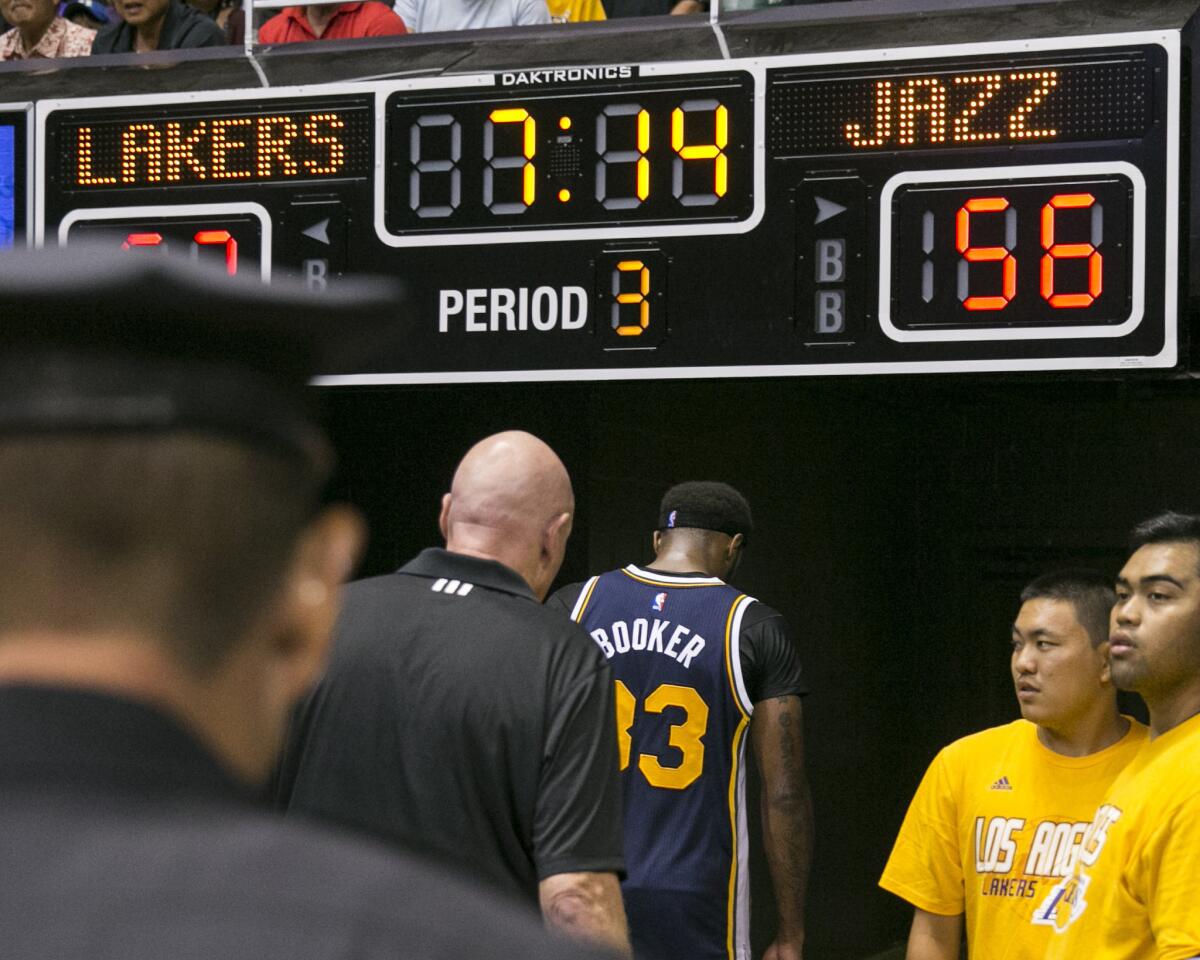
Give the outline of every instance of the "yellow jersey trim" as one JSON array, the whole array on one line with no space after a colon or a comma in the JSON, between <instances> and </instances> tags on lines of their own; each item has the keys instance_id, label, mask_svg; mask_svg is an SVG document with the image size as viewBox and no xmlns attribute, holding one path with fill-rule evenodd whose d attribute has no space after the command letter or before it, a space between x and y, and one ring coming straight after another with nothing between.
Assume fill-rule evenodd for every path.
<instances>
[{"instance_id":1,"label":"yellow jersey trim","mask_svg":"<svg viewBox=\"0 0 1200 960\"><path fill-rule=\"evenodd\" d=\"M736 614L743 602L751 599L745 594L740 594L731 605L728 613L725 634L725 655L726 677L732 698L743 718L748 718L749 714L745 709L737 690L732 659L733 638L732 629Z\"/></svg>"},{"instance_id":2,"label":"yellow jersey trim","mask_svg":"<svg viewBox=\"0 0 1200 960\"><path fill-rule=\"evenodd\" d=\"M739 771L739 759L741 752L741 745L748 723L748 719L744 713L735 731L732 743L731 772L728 791L731 835L731 861L727 903L727 948L728 960L737 960L735 940L737 885L739 862L738 812L737 808L736 793Z\"/></svg>"},{"instance_id":3,"label":"yellow jersey trim","mask_svg":"<svg viewBox=\"0 0 1200 960\"><path fill-rule=\"evenodd\" d=\"M634 580L648 585L668 587L689 588L721 586L726 586L725 582L716 577L696 578L675 577L667 578L660 578L651 573L632 566L628 566L621 569L621 573Z\"/></svg>"}]
</instances>

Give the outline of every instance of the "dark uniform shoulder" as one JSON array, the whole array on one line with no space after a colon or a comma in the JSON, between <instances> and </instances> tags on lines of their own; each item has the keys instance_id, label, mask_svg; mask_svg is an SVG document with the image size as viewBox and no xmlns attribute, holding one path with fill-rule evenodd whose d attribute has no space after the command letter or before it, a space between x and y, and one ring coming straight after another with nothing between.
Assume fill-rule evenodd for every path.
<instances>
[{"instance_id":1,"label":"dark uniform shoulder","mask_svg":"<svg viewBox=\"0 0 1200 960\"><path fill-rule=\"evenodd\" d=\"M586 581L581 581L566 585L553 592L546 600L545 605L548 609L555 610L570 615L581 593Z\"/></svg>"},{"instance_id":2,"label":"dark uniform shoulder","mask_svg":"<svg viewBox=\"0 0 1200 960\"><path fill-rule=\"evenodd\" d=\"M758 600L748 606L743 616L743 630L772 621L777 621L772 625L782 628L786 633L788 629L786 618L776 609Z\"/></svg>"},{"instance_id":3,"label":"dark uniform shoulder","mask_svg":"<svg viewBox=\"0 0 1200 960\"><path fill-rule=\"evenodd\" d=\"M6 881L13 882L0 907L7 948L27 960L149 960L153 957L180 956L179 945L187 943L186 955L263 960L403 957L407 960L504 956L548 958L579 955L547 938L533 918L487 892L426 863L295 820L283 820L241 805L184 803L160 809L83 809L77 801L52 801L36 811L6 809L7 832L23 819L33 832L6 847Z\"/></svg>"}]
</instances>

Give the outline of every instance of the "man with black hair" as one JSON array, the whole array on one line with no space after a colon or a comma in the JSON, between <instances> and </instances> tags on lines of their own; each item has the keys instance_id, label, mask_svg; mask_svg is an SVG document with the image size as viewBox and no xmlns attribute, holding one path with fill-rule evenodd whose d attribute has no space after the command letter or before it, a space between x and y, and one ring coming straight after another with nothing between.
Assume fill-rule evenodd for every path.
<instances>
[{"instance_id":1,"label":"man with black hair","mask_svg":"<svg viewBox=\"0 0 1200 960\"><path fill-rule=\"evenodd\" d=\"M266 960L340 958L550 957L572 955L521 916L426 866L309 826L286 822L261 809L257 795L276 758L292 705L320 674L343 580L356 561L363 533L358 515L345 506L320 507L319 494L331 465L330 447L308 408L305 386L341 342L395 321L395 291L386 286L348 284L315 300L306 289L282 291L168 259L71 252L7 252L0 260L0 654L0 920L5 954L25 960L160 960L185 957Z\"/></svg>"},{"instance_id":2,"label":"man with black hair","mask_svg":"<svg viewBox=\"0 0 1200 960\"><path fill-rule=\"evenodd\" d=\"M1057 877L1063 876L1100 797L1145 741L1145 726L1119 714L1108 666L1108 618L1114 595L1107 579L1095 571L1071 569L1040 576L1023 589L1011 637L1011 672L1023 719L962 738L941 751L930 766L910 806L879 885L915 906L906 960L958 960L965 918L967 954L972 960L1033 960L1042 956L1053 934L1035 911Z\"/></svg>"},{"instance_id":3,"label":"man with black hair","mask_svg":"<svg viewBox=\"0 0 1200 960\"><path fill-rule=\"evenodd\" d=\"M1166 512L1137 525L1131 536L1132 553L1116 580L1116 602L1111 616L1110 651L1112 677L1118 688L1139 692L1150 710L1150 739L1105 795L1074 858L1073 869L1047 896L1039 911L1058 933L1046 956L1058 960L1182 960L1200 957L1200 761L1200 516Z\"/></svg>"},{"instance_id":4,"label":"man with black hair","mask_svg":"<svg viewBox=\"0 0 1200 960\"><path fill-rule=\"evenodd\" d=\"M804 903L812 846L812 807L804 765L801 696L806 692L796 651L783 616L724 582L735 570L753 525L749 506L741 494L723 482L687 482L667 490L652 541L655 558L649 567L630 565L558 591L550 601L586 628L611 665L616 686L617 730L624 790L627 879L622 887L635 955L646 960L747 960L749 953L748 845L744 791L746 734L748 729L763 782L762 827L778 907L779 931L764 960L800 960L804 938Z\"/></svg>"}]
</instances>

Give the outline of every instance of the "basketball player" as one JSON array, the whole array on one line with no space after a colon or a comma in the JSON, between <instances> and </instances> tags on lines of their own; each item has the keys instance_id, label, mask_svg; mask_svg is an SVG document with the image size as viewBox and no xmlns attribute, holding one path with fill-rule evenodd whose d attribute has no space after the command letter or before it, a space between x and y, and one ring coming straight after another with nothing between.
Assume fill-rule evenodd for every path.
<instances>
[{"instance_id":1,"label":"basketball player","mask_svg":"<svg viewBox=\"0 0 1200 960\"><path fill-rule=\"evenodd\" d=\"M1053 888L1039 906L1036 918L1057 932L1047 956L1053 960L1187 960L1200 956L1200 701L1200 517L1166 512L1139 525L1131 536L1133 552L1117 579L1117 600L1111 618L1111 669L1116 686L1141 693L1150 710L1150 740L1108 791L1080 847L1070 876Z\"/></svg>"},{"instance_id":2,"label":"basketball player","mask_svg":"<svg viewBox=\"0 0 1200 960\"><path fill-rule=\"evenodd\" d=\"M1012 633L1011 671L1023 719L962 738L941 751L930 766L912 802L879 885L915 906L905 960L958 960L965 918L968 956L973 960L1041 960L1053 932L1033 920L1034 909L1067 868L1099 800L1147 738L1144 726L1119 714L1108 665L1108 617L1114 596L1106 578L1089 570L1068 570L1039 577L1024 589Z\"/></svg>"},{"instance_id":3,"label":"basketball player","mask_svg":"<svg viewBox=\"0 0 1200 960\"><path fill-rule=\"evenodd\" d=\"M763 832L779 913L779 933L765 960L800 960L804 936L803 911L812 837L811 801L803 763L801 696L805 691L799 662L783 617L725 582L735 568L752 527L749 505L737 491L723 483L691 482L672 487L662 499L651 567L626 566L564 589L552 598L589 632L611 665L617 692L617 722L623 785L627 878L622 887L635 955L646 960L749 960L749 920L744 753L748 729L763 782Z\"/></svg>"}]
</instances>

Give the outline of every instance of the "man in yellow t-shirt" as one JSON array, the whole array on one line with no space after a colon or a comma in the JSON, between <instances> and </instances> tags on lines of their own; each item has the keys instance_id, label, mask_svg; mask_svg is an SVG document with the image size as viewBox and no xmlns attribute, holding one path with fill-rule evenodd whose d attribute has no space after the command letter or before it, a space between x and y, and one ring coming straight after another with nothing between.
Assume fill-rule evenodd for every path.
<instances>
[{"instance_id":1,"label":"man in yellow t-shirt","mask_svg":"<svg viewBox=\"0 0 1200 960\"><path fill-rule=\"evenodd\" d=\"M1106 578L1092 571L1070 570L1042 576L1025 588L1013 627L1011 669L1023 719L960 739L942 750L931 764L911 804L879 885L915 906L905 960L958 960L964 923L970 960L1041 960L1054 931L1033 921L1034 909L1068 869L1099 802L1119 773L1146 740L1146 728L1118 712L1108 666L1108 620L1114 597Z\"/></svg>"},{"instance_id":2,"label":"man in yellow t-shirt","mask_svg":"<svg viewBox=\"0 0 1200 960\"><path fill-rule=\"evenodd\" d=\"M1050 890L1038 912L1056 933L1046 957L1060 960L1186 960L1200 956L1200 608L1200 516L1166 513L1138 525L1131 539L1134 551L1119 575L1111 625L1111 670L1117 687L1138 691L1149 705L1151 739L1110 789L1079 849L1071 874Z\"/></svg>"}]
</instances>

